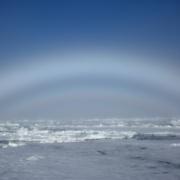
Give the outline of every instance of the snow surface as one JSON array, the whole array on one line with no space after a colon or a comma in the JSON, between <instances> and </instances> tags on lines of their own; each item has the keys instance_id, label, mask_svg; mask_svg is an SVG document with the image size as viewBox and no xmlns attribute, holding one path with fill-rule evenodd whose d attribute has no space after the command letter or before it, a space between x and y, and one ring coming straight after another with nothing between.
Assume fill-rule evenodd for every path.
<instances>
[{"instance_id":1,"label":"snow surface","mask_svg":"<svg viewBox=\"0 0 180 180\"><path fill-rule=\"evenodd\" d=\"M0 127L0 180L52 180L90 180L94 179L113 180L157 180L161 179L166 180L180 180L180 149L179 120L168 120L162 119L154 120L126 120L110 119L108 120L97 120L64 122L60 121L37 121L1 122Z\"/></svg>"}]
</instances>

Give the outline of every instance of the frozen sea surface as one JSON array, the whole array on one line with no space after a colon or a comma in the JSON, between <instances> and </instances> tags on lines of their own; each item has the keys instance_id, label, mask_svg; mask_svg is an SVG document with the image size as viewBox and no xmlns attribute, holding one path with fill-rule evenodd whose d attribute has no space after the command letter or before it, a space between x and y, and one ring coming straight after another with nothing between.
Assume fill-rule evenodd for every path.
<instances>
[{"instance_id":1,"label":"frozen sea surface","mask_svg":"<svg viewBox=\"0 0 180 180\"><path fill-rule=\"evenodd\" d=\"M150 179L176 180L180 180L180 120L176 119L156 119L115 119L97 120L99 119L87 120L59 121L22 121L0 122L0 180L52 180L90 180L95 179L114 180L125 179L139 180Z\"/></svg>"}]
</instances>

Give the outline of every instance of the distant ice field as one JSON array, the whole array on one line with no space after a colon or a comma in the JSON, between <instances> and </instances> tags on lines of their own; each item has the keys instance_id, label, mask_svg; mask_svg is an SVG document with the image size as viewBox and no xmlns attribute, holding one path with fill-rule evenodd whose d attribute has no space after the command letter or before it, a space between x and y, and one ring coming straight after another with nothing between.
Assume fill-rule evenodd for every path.
<instances>
[{"instance_id":1,"label":"distant ice field","mask_svg":"<svg viewBox=\"0 0 180 180\"><path fill-rule=\"evenodd\" d=\"M172 120L160 118L154 119L140 119L104 119L74 120L68 120L64 121L56 120L46 120L30 121L26 120L13 122L0 122L0 147L6 148L20 146L32 143L52 143L75 142L81 142L89 140L115 139L124 140L134 139L135 140L180 140L180 119L174 119Z\"/></svg>"}]
</instances>

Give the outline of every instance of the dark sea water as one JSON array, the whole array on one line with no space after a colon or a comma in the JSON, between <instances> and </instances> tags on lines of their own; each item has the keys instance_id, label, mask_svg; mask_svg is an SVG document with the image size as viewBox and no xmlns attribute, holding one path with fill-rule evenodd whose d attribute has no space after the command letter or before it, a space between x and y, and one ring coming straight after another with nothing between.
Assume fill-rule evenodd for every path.
<instances>
[{"instance_id":1,"label":"dark sea water","mask_svg":"<svg viewBox=\"0 0 180 180\"><path fill-rule=\"evenodd\" d=\"M30 121L26 120L20 121L0 121L0 180L72 180L90 180L94 179L115 180L126 180L130 179L141 180L155 179L180 180L180 120L176 118L172 119L156 118L146 119L110 119L68 120L46 120Z\"/></svg>"}]
</instances>

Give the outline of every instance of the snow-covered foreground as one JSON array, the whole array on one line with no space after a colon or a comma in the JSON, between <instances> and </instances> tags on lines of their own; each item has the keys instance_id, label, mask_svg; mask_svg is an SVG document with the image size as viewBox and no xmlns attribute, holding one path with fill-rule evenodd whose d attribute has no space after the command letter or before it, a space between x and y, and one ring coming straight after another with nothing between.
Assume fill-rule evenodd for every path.
<instances>
[{"instance_id":1,"label":"snow-covered foreground","mask_svg":"<svg viewBox=\"0 0 180 180\"><path fill-rule=\"evenodd\" d=\"M151 141L141 140L143 141L135 140L99 140L95 141L90 141L74 143L35 144L13 148L2 148L0 151L0 180L40 180L38 179L47 180L64 180L68 179L75 180L90 180L94 179L115 180L123 179L142 180L147 179L157 180L161 179L166 180L166 179L171 180L180 179L180 147L173 145L173 142L165 141Z\"/></svg>"}]
</instances>

